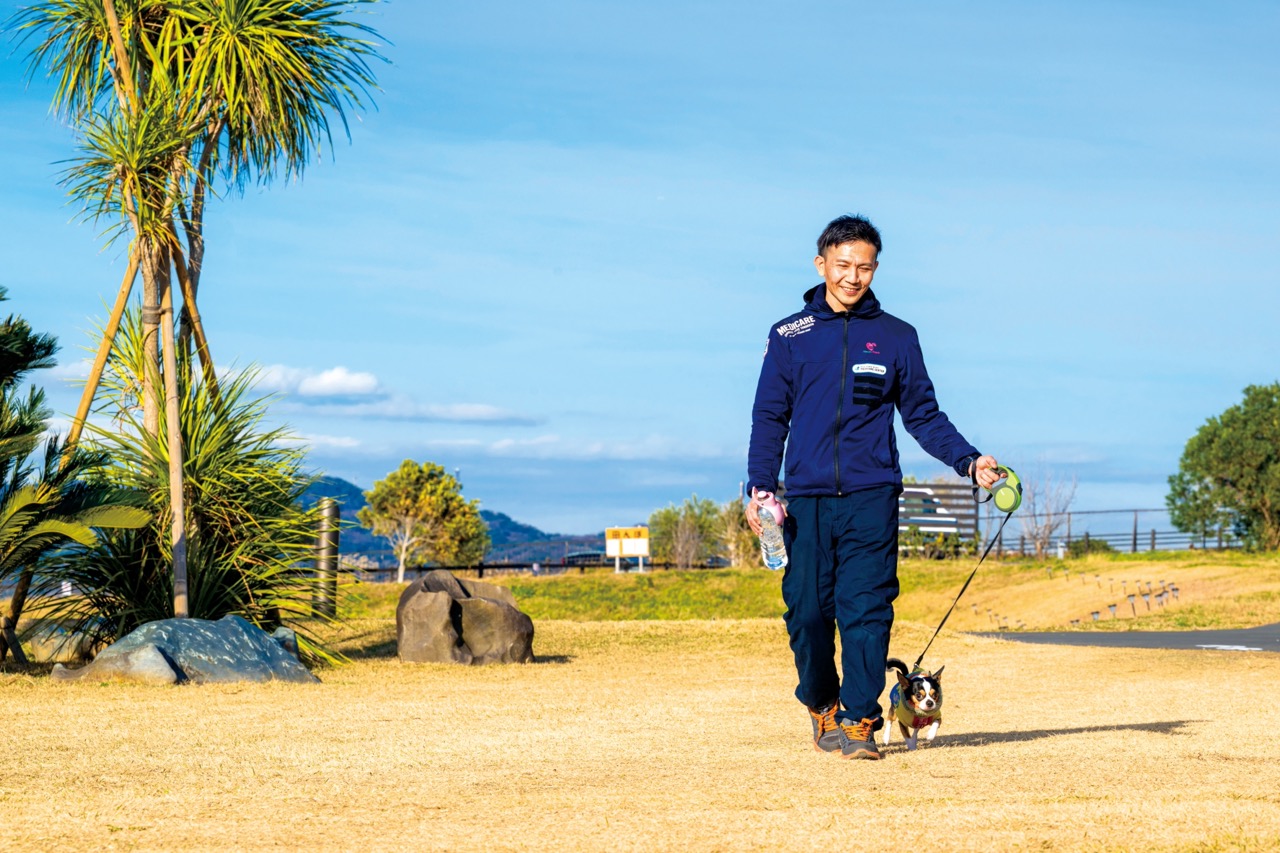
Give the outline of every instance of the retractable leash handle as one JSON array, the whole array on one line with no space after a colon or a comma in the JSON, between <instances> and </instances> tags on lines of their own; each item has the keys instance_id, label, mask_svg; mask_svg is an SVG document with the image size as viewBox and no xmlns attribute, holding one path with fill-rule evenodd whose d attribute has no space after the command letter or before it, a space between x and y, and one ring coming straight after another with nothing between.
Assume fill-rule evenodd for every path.
<instances>
[{"instance_id":1,"label":"retractable leash handle","mask_svg":"<svg viewBox=\"0 0 1280 853\"><path fill-rule=\"evenodd\" d=\"M999 538L1007 521L1021 505L1023 490L1020 479L1014 471L1006 466L997 466L996 471L1004 477L995 487L987 492L986 501L979 498L981 488L976 481L976 464L972 476L974 501L978 504L994 501L996 508L1005 513L994 536L989 540L979 560L924 649L914 663L913 667L919 667L932 643L948 619L995 543Z\"/></svg>"},{"instance_id":2,"label":"retractable leash handle","mask_svg":"<svg viewBox=\"0 0 1280 853\"><path fill-rule=\"evenodd\" d=\"M990 490L986 490L979 486L976 479L976 466L972 476L974 501L979 504L994 501L996 508L1004 513L1012 513L1020 507L1022 501L1023 487L1019 477L1012 469L1006 466L996 466L995 471L1001 476L1001 480ZM979 491L985 491L987 496L984 500L979 497Z\"/></svg>"}]
</instances>

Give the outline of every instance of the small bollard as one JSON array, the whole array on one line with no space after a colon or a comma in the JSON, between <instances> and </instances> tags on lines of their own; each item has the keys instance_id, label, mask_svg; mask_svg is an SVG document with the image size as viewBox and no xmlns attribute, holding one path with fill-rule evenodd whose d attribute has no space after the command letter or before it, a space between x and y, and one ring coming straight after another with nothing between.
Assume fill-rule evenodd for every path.
<instances>
[{"instance_id":1,"label":"small bollard","mask_svg":"<svg viewBox=\"0 0 1280 853\"><path fill-rule=\"evenodd\" d=\"M1091 616L1093 621L1099 621L1100 617L1100 611L1091 611Z\"/></svg>"},{"instance_id":2,"label":"small bollard","mask_svg":"<svg viewBox=\"0 0 1280 853\"><path fill-rule=\"evenodd\" d=\"M1129 594L1127 597L1128 601L1131 605L1132 614L1136 616L1136 594Z\"/></svg>"},{"instance_id":3,"label":"small bollard","mask_svg":"<svg viewBox=\"0 0 1280 853\"><path fill-rule=\"evenodd\" d=\"M1179 589L1176 584L1170 587L1170 591L1175 601L1178 599Z\"/></svg>"},{"instance_id":4,"label":"small bollard","mask_svg":"<svg viewBox=\"0 0 1280 853\"><path fill-rule=\"evenodd\" d=\"M1148 592L1149 593L1143 593L1142 596L1147 609L1149 612L1151 608L1150 600L1152 595Z\"/></svg>"},{"instance_id":5,"label":"small bollard","mask_svg":"<svg viewBox=\"0 0 1280 853\"><path fill-rule=\"evenodd\" d=\"M1117 604L1108 604L1108 608L1113 618L1116 618Z\"/></svg>"}]
</instances>

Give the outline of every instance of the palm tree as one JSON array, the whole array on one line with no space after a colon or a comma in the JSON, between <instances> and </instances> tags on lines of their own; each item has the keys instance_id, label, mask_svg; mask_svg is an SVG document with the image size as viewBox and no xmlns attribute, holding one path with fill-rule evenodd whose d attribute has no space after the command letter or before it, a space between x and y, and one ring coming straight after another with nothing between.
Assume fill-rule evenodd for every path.
<instances>
[{"instance_id":1,"label":"palm tree","mask_svg":"<svg viewBox=\"0 0 1280 853\"><path fill-rule=\"evenodd\" d=\"M137 506L136 494L105 483L92 475L103 460L101 455L78 450L67 453L56 438L43 439L49 412L42 390L32 388L20 394L20 384L32 370L52 366L56 343L50 336L35 334L22 319L10 316L0 323L0 584L15 583L0 639L0 661L11 649L20 663L24 660L14 632L34 574L32 567L69 544L96 545L100 528L136 528L150 521L150 514ZM43 464L37 468L31 460L42 442L45 449ZM0 287L0 302L5 299L5 290Z\"/></svg>"},{"instance_id":2,"label":"palm tree","mask_svg":"<svg viewBox=\"0 0 1280 853\"><path fill-rule=\"evenodd\" d=\"M267 182L279 174L296 176L331 137L331 121L346 123L346 108L359 108L375 81L368 62L378 57L371 28L345 18L343 14L374 0L44 0L17 13L16 29L35 41L30 54L32 72L45 65L56 81L53 105L81 131L82 153L65 178L73 196L84 204L88 217L108 220L108 235L130 235L129 264L68 437L68 448L79 441L139 268L143 278L142 318L147 355L140 376L145 429L153 436L160 436L160 383L163 379L166 423L179 422L177 348L193 338L208 388L218 398L218 381L196 302L205 253L204 211L215 180L240 189L250 181ZM171 504L174 613L186 615L186 543L182 445L176 429L166 436ZM182 292L180 331L174 336L174 277Z\"/></svg>"}]
</instances>

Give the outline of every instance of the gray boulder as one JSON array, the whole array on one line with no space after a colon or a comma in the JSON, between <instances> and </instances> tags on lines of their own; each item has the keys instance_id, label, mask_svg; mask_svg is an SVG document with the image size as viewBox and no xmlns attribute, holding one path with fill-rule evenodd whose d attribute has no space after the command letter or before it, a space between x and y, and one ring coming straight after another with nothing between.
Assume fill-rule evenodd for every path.
<instances>
[{"instance_id":1,"label":"gray boulder","mask_svg":"<svg viewBox=\"0 0 1280 853\"><path fill-rule=\"evenodd\" d=\"M64 680L87 678L91 680L115 679L154 684L256 682L275 680L302 683L319 682L297 659L296 635L291 630L280 628L271 636L239 616L229 615L215 621L192 619L168 619L147 623L102 651L91 663L75 671L56 664L52 676Z\"/></svg>"},{"instance_id":2,"label":"gray boulder","mask_svg":"<svg viewBox=\"0 0 1280 853\"><path fill-rule=\"evenodd\" d=\"M397 607L397 642L400 659L405 662L453 662L467 664L530 662L534 660L532 648L534 629L532 620L518 608L513 594L506 588L483 582L456 578L446 570L434 570L411 584L402 594Z\"/></svg>"}]
</instances>

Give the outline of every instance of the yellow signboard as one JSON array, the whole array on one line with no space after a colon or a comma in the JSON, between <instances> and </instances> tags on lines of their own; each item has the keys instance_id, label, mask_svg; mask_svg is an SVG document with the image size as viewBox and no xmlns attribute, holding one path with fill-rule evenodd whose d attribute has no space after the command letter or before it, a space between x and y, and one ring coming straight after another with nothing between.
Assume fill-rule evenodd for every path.
<instances>
[{"instance_id":1,"label":"yellow signboard","mask_svg":"<svg viewBox=\"0 0 1280 853\"><path fill-rule=\"evenodd\" d=\"M649 537L649 531L647 527L631 527L627 528L606 528L605 535L606 540L617 539L640 539Z\"/></svg>"},{"instance_id":2,"label":"yellow signboard","mask_svg":"<svg viewBox=\"0 0 1280 853\"><path fill-rule=\"evenodd\" d=\"M610 557L642 557L649 556L649 531L647 527L632 527L628 528L607 528L605 532L606 544L606 555Z\"/></svg>"}]
</instances>

